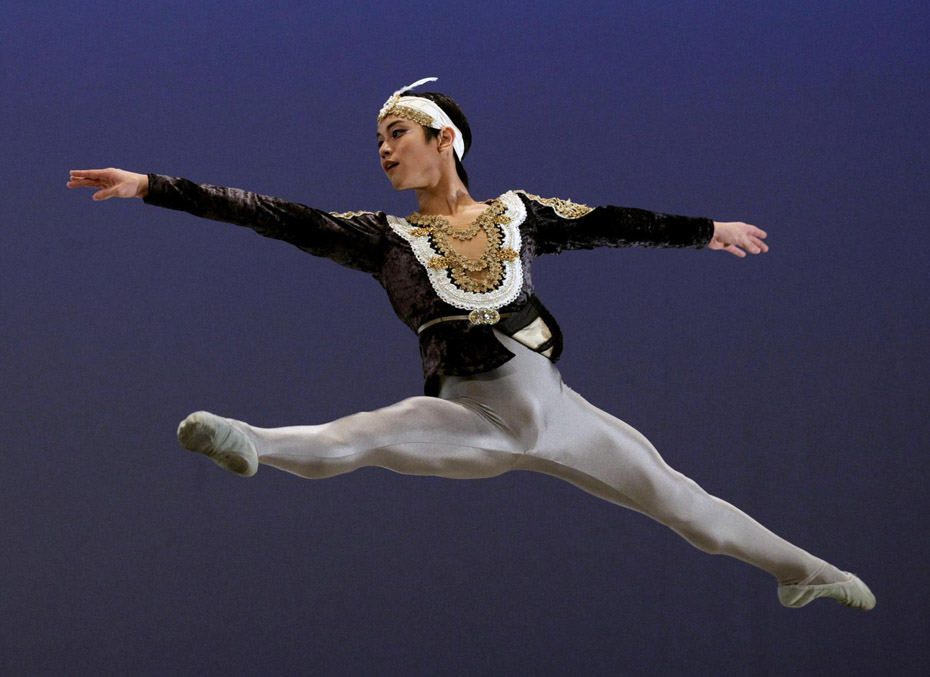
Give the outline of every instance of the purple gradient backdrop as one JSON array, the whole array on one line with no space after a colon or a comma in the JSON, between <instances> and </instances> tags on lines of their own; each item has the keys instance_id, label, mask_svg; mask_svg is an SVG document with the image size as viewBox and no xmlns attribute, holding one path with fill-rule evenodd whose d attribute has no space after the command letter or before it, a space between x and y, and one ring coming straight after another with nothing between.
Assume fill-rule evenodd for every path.
<instances>
[{"instance_id":1,"label":"purple gradient backdrop","mask_svg":"<svg viewBox=\"0 0 930 677\"><path fill-rule=\"evenodd\" d=\"M927 642L928 412L927 176L930 171L930 12L922 3L475 2L460 8L403 0L389 4L292 2L7 4L0 33L3 177L0 317L3 321L0 671L4 674L928 674ZM245 481L179 449L174 427L189 411L204 408L265 426L321 422L422 392L416 342L370 278L242 229L126 200L91 201L91 192L65 189L68 169L113 166L256 190L331 210L413 211L413 195L393 192L376 162L375 112L395 87L434 74L468 114L476 140L466 162L478 200L518 187L539 194L753 223L770 231L771 254L746 260L710 251L596 250L538 260L537 289L567 334L562 376L589 400L643 430L671 464L797 544L864 576L879 598L867 615L825 601L796 612L779 607L771 577L734 560L704 555L662 527L545 476L522 473L471 482L405 476L374 468L316 483L269 469Z\"/></svg>"}]
</instances>

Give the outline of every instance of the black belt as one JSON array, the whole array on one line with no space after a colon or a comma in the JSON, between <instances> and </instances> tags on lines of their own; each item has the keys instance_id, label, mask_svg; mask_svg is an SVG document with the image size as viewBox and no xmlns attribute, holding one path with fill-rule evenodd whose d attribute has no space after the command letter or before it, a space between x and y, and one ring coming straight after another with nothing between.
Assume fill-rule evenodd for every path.
<instances>
[{"instance_id":1,"label":"black belt","mask_svg":"<svg viewBox=\"0 0 930 677\"><path fill-rule=\"evenodd\" d=\"M426 328L442 322L467 320L474 324L480 324L491 325L496 324L498 320L512 315L514 313L500 313L493 311L493 315L483 315L487 313L486 309L480 309L477 311L473 311L468 315L463 315L445 316L428 321L420 326L417 330L418 335L423 332ZM483 322L480 318L488 317ZM479 321L475 321L475 317L479 317ZM475 315L480 312L482 315ZM491 319L494 321L487 321Z\"/></svg>"}]
</instances>

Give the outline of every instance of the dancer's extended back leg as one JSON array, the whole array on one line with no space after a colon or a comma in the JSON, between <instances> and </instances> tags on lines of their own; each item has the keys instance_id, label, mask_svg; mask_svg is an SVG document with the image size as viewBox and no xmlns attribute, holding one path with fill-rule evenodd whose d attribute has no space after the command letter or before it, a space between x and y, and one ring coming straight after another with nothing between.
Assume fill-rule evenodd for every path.
<instances>
[{"instance_id":1,"label":"dancer's extended back leg","mask_svg":"<svg viewBox=\"0 0 930 677\"><path fill-rule=\"evenodd\" d=\"M375 411L356 413L325 424L270 428L261 428L237 422L253 439L260 462L308 478L323 478L341 474L366 466L378 466L404 474L429 475L451 478L478 478L495 476L510 470L522 452L518 437L485 405L465 398L446 400L430 397L413 397Z\"/></svg>"}]
</instances>

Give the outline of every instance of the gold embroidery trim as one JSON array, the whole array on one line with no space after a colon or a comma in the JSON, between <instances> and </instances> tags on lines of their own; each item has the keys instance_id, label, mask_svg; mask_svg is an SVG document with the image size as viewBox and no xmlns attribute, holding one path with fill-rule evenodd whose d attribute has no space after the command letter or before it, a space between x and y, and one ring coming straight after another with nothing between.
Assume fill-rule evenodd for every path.
<instances>
[{"instance_id":1,"label":"gold embroidery trim","mask_svg":"<svg viewBox=\"0 0 930 677\"><path fill-rule=\"evenodd\" d=\"M453 229L444 217L431 215L425 216L415 213L406 218L408 223L417 226L409 231L416 236L431 236L431 248L439 253L427 262L428 267L435 270L447 269L455 286L466 291L480 293L494 290L501 282L504 271L502 263L516 260L520 254L513 249L502 247L503 238L502 225L510 223L510 217L506 215L506 207L496 199L469 227L463 230ZM488 243L485 251L479 259L469 259L455 250L449 242L450 236L456 239L472 239L462 234L473 236L481 229L487 234ZM475 278L469 273L486 271L484 279Z\"/></svg>"},{"instance_id":2,"label":"gold embroidery trim","mask_svg":"<svg viewBox=\"0 0 930 677\"><path fill-rule=\"evenodd\" d=\"M595 209L587 205L573 202L567 199L553 198L543 198L539 195L531 194L525 191L519 190L519 192L539 203L545 206L552 207L556 213L564 218L573 219L583 217Z\"/></svg>"},{"instance_id":3,"label":"gold embroidery trim","mask_svg":"<svg viewBox=\"0 0 930 677\"><path fill-rule=\"evenodd\" d=\"M390 115L395 115L428 127L432 127L434 123L433 118L427 114L415 109L406 106L398 105L394 105L385 112L379 119L379 120Z\"/></svg>"},{"instance_id":4,"label":"gold embroidery trim","mask_svg":"<svg viewBox=\"0 0 930 677\"><path fill-rule=\"evenodd\" d=\"M332 216L340 218L348 218L365 215L370 215L376 213L369 211L350 211L348 212L327 212Z\"/></svg>"}]
</instances>

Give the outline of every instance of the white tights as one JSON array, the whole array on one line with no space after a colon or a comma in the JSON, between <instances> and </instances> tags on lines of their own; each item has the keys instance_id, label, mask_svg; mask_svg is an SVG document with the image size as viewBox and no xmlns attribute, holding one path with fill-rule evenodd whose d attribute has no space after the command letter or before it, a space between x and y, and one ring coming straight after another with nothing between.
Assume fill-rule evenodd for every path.
<instances>
[{"instance_id":1,"label":"white tights","mask_svg":"<svg viewBox=\"0 0 930 677\"><path fill-rule=\"evenodd\" d=\"M640 512L666 525L704 552L730 555L771 573L782 583L812 582L814 575L827 581L840 571L774 534L734 506L705 492L697 483L668 466L646 438L629 425L595 407L563 383L557 368L549 360L496 331L494 335L517 356L497 369L471 377L444 377L439 397L412 397L376 411L356 413L325 424L262 429L239 421L231 421L251 437L261 463L308 478L332 477L366 466L379 466L399 473L457 478L486 478L512 470L536 471L559 477L602 499Z\"/></svg>"}]
</instances>

